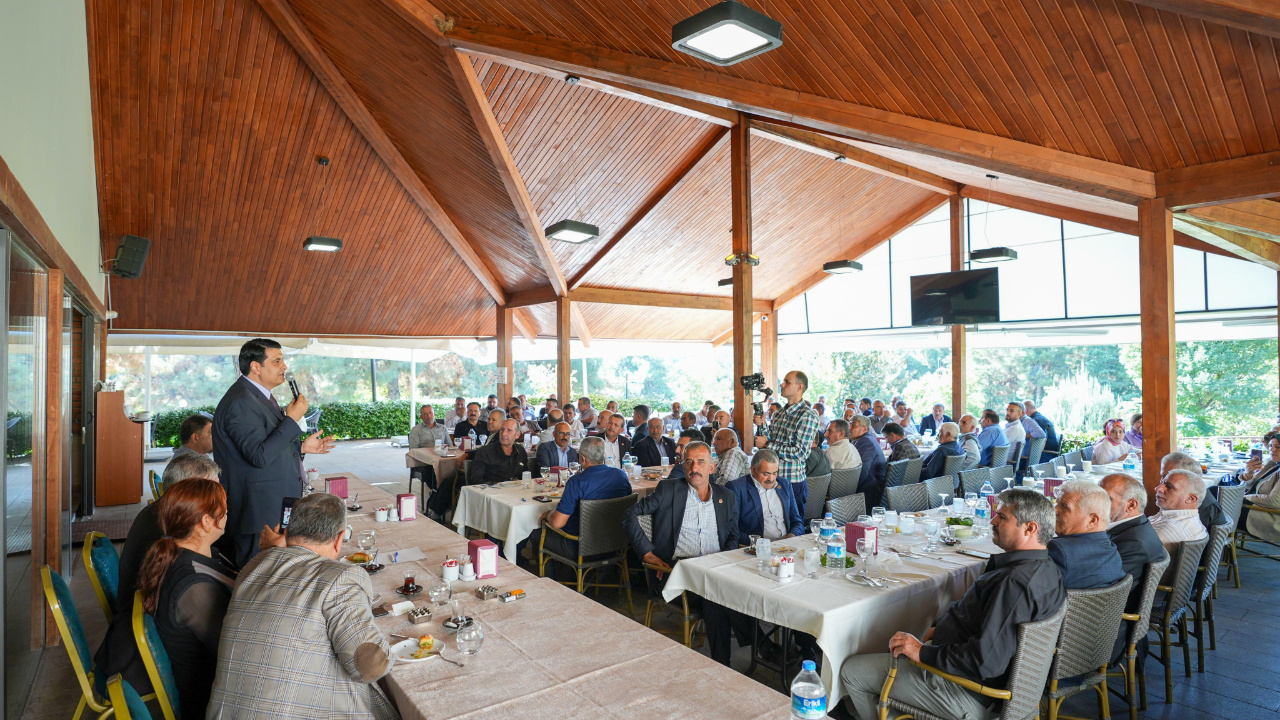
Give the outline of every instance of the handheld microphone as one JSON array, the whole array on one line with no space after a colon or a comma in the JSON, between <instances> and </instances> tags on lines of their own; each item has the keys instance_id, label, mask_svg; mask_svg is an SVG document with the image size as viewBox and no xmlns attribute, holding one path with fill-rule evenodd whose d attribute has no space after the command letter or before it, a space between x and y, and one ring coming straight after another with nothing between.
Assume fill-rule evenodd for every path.
<instances>
[{"instance_id":1,"label":"handheld microphone","mask_svg":"<svg viewBox=\"0 0 1280 720\"><path fill-rule=\"evenodd\" d=\"M300 394L299 387L294 374L292 370L287 370L285 374L285 378L288 383L294 399L296 400Z\"/></svg>"}]
</instances>

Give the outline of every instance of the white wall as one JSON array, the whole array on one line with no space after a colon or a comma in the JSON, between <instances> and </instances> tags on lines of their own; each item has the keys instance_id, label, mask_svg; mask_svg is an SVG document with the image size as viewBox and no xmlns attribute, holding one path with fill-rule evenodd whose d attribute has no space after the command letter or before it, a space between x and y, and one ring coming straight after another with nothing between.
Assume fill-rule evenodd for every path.
<instances>
[{"instance_id":1,"label":"white wall","mask_svg":"<svg viewBox=\"0 0 1280 720\"><path fill-rule=\"evenodd\" d=\"M96 186L85 7L83 0L0 0L0 154L59 241L100 299L103 295L103 278L99 272L100 238Z\"/></svg>"}]
</instances>

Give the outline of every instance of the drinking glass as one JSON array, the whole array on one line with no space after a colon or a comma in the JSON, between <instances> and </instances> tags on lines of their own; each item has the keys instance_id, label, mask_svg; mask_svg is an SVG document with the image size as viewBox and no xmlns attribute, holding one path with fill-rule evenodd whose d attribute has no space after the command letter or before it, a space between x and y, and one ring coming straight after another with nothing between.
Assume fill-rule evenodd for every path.
<instances>
[{"instance_id":1,"label":"drinking glass","mask_svg":"<svg viewBox=\"0 0 1280 720\"><path fill-rule=\"evenodd\" d=\"M812 534L816 535L820 535L821 527L822 520L815 518L810 521L810 527Z\"/></svg>"},{"instance_id":2,"label":"drinking glass","mask_svg":"<svg viewBox=\"0 0 1280 720\"><path fill-rule=\"evenodd\" d=\"M872 508L872 519L878 524L883 521L887 511L885 507L881 507L877 506Z\"/></svg>"},{"instance_id":3,"label":"drinking glass","mask_svg":"<svg viewBox=\"0 0 1280 720\"><path fill-rule=\"evenodd\" d=\"M437 578L428 589L429 596L434 605L438 607L442 607L450 602L453 592L450 584L441 578Z\"/></svg>"},{"instance_id":4,"label":"drinking glass","mask_svg":"<svg viewBox=\"0 0 1280 720\"><path fill-rule=\"evenodd\" d=\"M376 531L372 530L362 530L357 535L357 544L361 551L367 551L376 545Z\"/></svg>"},{"instance_id":5,"label":"drinking glass","mask_svg":"<svg viewBox=\"0 0 1280 720\"><path fill-rule=\"evenodd\" d=\"M929 518L923 522L923 529L928 542L925 548L925 552L931 552L937 549L937 545L941 529L941 523L936 519Z\"/></svg>"},{"instance_id":6,"label":"drinking glass","mask_svg":"<svg viewBox=\"0 0 1280 720\"><path fill-rule=\"evenodd\" d=\"M534 480L538 494L545 494L546 490L546 485L547 481L545 474Z\"/></svg>"},{"instance_id":7,"label":"drinking glass","mask_svg":"<svg viewBox=\"0 0 1280 720\"><path fill-rule=\"evenodd\" d=\"M550 472L550 467L544 467L540 469L540 475L543 481L545 482L549 476Z\"/></svg>"},{"instance_id":8,"label":"drinking glass","mask_svg":"<svg viewBox=\"0 0 1280 720\"><path fill-rule=\"evenodd\" d=\"M750 534L749 537L750 546L753 550L757 550L758 541L761 536L756 534Z\"/></svg>"},{"instance_id":9,"label":"drinking glass","mask_svg":"<svg viewBox=\"0 0 1280 720\"><path fill-rule=\"evenodd\" d=\"M914 533L916 528L915 518L904 515L899 517L899 522L898 526L900 535L910 535Z\"/></svg>"},{"instance_id":10,"label":"drinking glass","mask_svg":"<svg viewBox=\"0 0 1280 720\"><path fill-rule=\"evenodd\" d=\"M474 655L479 651L484 639L484 635L479 621L473 620L469 626L460 629L457 634L456 639L458 650L465 655Z\"/></svg>"},{"instance_id":11,"label":"drinking glass","mask_svg":"<svg viewBox=\"0 0 1280 720\"><path fill-rule=\"evenodd\" d=\"M969 514L973 516L974 511L978 504L978 495L974 492L967 492L964 498L965 504L969 509Z\"/></svg>"},{"instance_id":12,"label":"drinking glass","mask_svg":"<svg viewBox=\"0 0 1280 720\"><path fill-rule=\"evenodd\" d=\"M862 575L865 575L867 568L867 560L874 549L873 542L867 538L859 538L856 544L856 550L863 563Z\"/></svg>"},{"instance_id":13,"label":"drinking glass","mask_svg":"<svg viewBox=\"0 0 1280 720\"><path fill-rule=\"evenodd\" d=\"M864 523L868 524L872 523L872 516L863 514L858 516L857 519L857 523Z\"/></svg>"},{"instance_id":14,"label":"drinking glass","mask_svg":"<svg viewBox=\"0 0 1280 720\"><path fill-rule=\"evenodd\" d=\"M450 608L450 619L456 624L463 622L465 617L462 609L461 600L457 599L451 599L447 602Z\"/></svg>"},{"instance_id":15,"label":"drinking glass","mask_svg":"<svg viewBox=\"0 0 1280 720\"><path fill-rule=\"evenodd\" d=\"M572 462L569 466L569 471L571 476L577 474L580 470L580 464L576 462Z\"/></svg>"},{"instance_id":16,"label":"drinking glass","mask_svg":"<svg viewBox=\"0 0 1280 720\"><path fill-rule=\"evenodd\" d=\"M948 515L949 499L951 497L951 493L940 492L939 495L941 499L942 503L941 507L940 514L944 515Z\"/></svg>"},{"instance_id":17,"label":"drinking glass","mask_svg":"<svg viewBox=\"0 0 1280 720\"><path fill-rule=\"evenodd\" d=\"M416 588L415 577L415 570L406 570L402 572L403 582L403 589L406 593L410 592Z\"/></svg>"}]
</instances>

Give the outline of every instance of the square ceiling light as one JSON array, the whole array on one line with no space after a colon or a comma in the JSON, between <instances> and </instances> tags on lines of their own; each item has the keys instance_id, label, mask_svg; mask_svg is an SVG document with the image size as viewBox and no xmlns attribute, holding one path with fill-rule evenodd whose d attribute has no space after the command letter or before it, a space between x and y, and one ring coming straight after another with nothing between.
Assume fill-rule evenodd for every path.
<instances>
[{"instance_id":1,"label":"square ceiling light","mask_svg":"<svg viewBox=\"0 0 1280 720\"><path fill-rule=\"evenodd\" d=\"M732 65L778 47L782 44L782 24L733 0L725 0L674 25L672 29L672 47L713 64L723 66Z\"/></svg>"},{"instance_id":2,"label":"square ceiling light","mask_svg":"<svg viewBox=\"0 0 1280 720\"><path fill-rule=\"evenodd\" d=\"M310 251L333 252L337 252L342 249L343 244L341 239L316 236L310 236L304 242L304 249Z\"/></svg>"},{"instance_id":3,"label":"square ceiling light","mask_svg":"<svg viewBox=\"0 0 1280 720\"><path fill-rule=\"evenodd\" d=\"M553 224L545 228L544 233L548 238L563 242L577 244L589 241L599 236L599 228L594 225L566 219Z\"/></svg>"},{"instance_id":4,"label":"square ceiling light","mask_svg":"<svg viewBox=\"0 0 1280 720\"><path fill-rule=\"evenodd\" d=\"M986 264L1005 261L1016 260L1018 256L1016 250L1006 247L995 247L985 249L971 250L969 254L969 261L977 263L982 263Z\"/></svg>"}]
</instances>

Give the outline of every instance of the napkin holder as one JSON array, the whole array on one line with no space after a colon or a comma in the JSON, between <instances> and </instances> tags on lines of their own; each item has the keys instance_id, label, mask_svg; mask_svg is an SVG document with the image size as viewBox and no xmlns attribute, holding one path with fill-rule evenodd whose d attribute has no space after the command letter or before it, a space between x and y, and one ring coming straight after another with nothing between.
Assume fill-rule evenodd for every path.
<instances>
[{"instance_id":1,"label":"napkin holder","mask_svg":"<svg viewBox=\"0 0 1280 720\"><path fill-rule=\"evenodd\" d=\"M416 519L416 495L409 493L404 493L396 495L396 502L400 521L410 521Z\"/></svg>"},{"instance_id":2,"label":"napkin holder","mask_svg":"<svg viewBox=\"0 0 1280 720\"><path fill-rule=\"evenodd\" d=\"M497 569L498 547L492 542L485 539L478 539L468 542L468 554L471 559L475 574L475 579L484 579L497 577Z\"/></svg>"},{"instance_id":3,"label":"napkin holder","mask_svg":"<svg viewBox=\"0 0 1280 720\"><path fill-rule=\"evenodd\" d=\"M1046 478L1044 481L1044 493L1046 497L1053 497L1054 493L1053 494L1054 489L1062 485L1066 480L1062 478Z\"/></svg>"},{"instance_id":4,"label":"napkin holder","mask_svg":"<svg viewBox=\"0 0 1280 720\"><path fill-rule=\"evenodd\" d=\"M857 541L865 537L871 539L873 544L873 555L878 549L878 529L876 525L869 523L855 522L846 523L845 531L846 545L846 553L856 554Z\"/></svg>"},{"instance_id":5,"label":"napkin holder","mask_svg":"<svg viewBox=\"0 0 1280 720\"><path fill-rule=\"evenodd\" d=\"M326 486L326 492L344 499L348 499L348 478L345 476L329 477L325 480Z\"/></svg>"}]
</instances>

